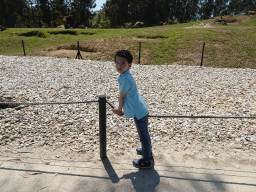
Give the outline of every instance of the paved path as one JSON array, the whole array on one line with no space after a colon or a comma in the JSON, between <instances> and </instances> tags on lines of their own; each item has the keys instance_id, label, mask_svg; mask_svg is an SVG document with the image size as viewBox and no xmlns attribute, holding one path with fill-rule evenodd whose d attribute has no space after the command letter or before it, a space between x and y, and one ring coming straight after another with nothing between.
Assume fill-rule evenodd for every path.
<instances>
[{"instance_id":1,"label":"paved path","mask_svg":"<svg viewBox=\"0 0 256 192\"><path fill-rule=\"evenodd\" d=\"M138 170L132 166L131 161L138 156L130 151L118 157L108 153L108 157L103 160L96 156L90 157L85 153L70 152L68 153L61 153L45 151L36 151L27 153L21 152L0 152L0 192L12 191L26 192L67 191L71 192L88 191L104 191L108 192L117 191L148 191L187 191L191 192L196 191L228 191L232 192L239 191L256 191L256 165L245 165L232 162L220 163L216 160L201 160L190 158L182 158L181 153L174 153L170 154L169 150L161 151L155 151L155 158L156 164L154 170Z\"/></svg>"}]
</instances>

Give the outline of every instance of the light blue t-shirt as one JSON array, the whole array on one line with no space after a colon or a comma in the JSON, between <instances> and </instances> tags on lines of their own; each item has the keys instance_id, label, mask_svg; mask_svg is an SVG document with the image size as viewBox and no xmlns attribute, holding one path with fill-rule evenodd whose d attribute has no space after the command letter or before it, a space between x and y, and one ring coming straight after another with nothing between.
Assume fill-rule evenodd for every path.
<instances>
[{"instance_id":1,"label":"light blue t-shirt","mask_svg":"<svg viewBox=\"0 0 256 192\"><path fill-rule=\"evenodd\" d=\"M123 105L124 110L124 114L126 118L134 118L135 115L138 120L149 114L148 113L148 109L146 104L144 100L140 94L139 94L136 83L129 70L127 70L127 71L117 77L117 78L119 85L119 91L122 92L126 93L126 95L124 101L124 107Z\"/></svg>"}]
</instances>

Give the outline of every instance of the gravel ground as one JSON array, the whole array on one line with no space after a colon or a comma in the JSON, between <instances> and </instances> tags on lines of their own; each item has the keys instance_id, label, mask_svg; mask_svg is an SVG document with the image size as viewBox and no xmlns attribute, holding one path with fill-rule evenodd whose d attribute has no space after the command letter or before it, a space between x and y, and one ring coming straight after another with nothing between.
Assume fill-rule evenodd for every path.
<instances>
[{"instance_id":1,"label":"gravel ground","mask_svg":"<svg viewBox=\"0 0 256 192\"><path fill-rule=\"evenodd\" d=\"M208 68L204 67L171 65L167 66L153 66L133 64L131 72L135 79L140 93L148 105L150 115L173 115L248 116L256 116L256 69L248 69ZM26 57L0 56L0 97L16 102L62 102L98 100L98 96L102 94L109 96L108 101L115 106L118 104L118 89L117 74L113 62L105 62L86 60L60 59L47 57ZM99 151L98 140L99 131L98 108L98 103L88 104L56 105L33 105L14 108L0 109L0 149L19 151L25 150L30 147L37 147L48 146L55 150L76 151L81 152L94 153ZM150 134L152 139L153 147L169 148L175 151L183 151L188 155L214 158L230 156L248 161L255 159L256 147L256 119L192 119L170 118L149 118L149 125ZM107 105L107 141L108 153L123 155L128 148L135 148L140 144L133 119L120 118L112 113L111 107Z\"/></svg>"}]
</instances>

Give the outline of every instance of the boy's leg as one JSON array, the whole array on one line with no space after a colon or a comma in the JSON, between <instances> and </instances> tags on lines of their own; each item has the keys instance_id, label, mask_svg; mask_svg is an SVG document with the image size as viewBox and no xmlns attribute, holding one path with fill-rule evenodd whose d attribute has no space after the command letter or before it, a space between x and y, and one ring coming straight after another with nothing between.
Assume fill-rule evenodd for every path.
<instances>
[{"instance_id":1,"label":"boy's leg","mask_svg":"<svg viewBox=\"0 0 256 192\"><path fill-rule=\"evenodd\" d=\"M134 118L137 129L139 135L140 141L142 145L142 151L143 159L144 159L149 162L151 159L151 141L148 129L148 113L146 116L141 119L137 120L136 116L135 118Z\"/></svg>"}]
</instances>

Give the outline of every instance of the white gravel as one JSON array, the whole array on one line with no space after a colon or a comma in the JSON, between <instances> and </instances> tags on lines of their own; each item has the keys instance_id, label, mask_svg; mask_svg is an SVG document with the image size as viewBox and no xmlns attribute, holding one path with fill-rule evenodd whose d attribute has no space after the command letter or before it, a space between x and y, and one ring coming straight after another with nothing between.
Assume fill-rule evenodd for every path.
<instances>
[{"instance_id":1,"label":"white gravel","mask_svg":"<svg viewBox=\"0 0 256 192\"><path fill-rule=\"evenodd\" d=\"M256 116L256 69L234 69L171 65L167 66L153 66L133 64L130 71L137 83L138 89L148 106L150 115L194 115L229 116ZM98 100L99 95L104 94L111 97L107 100L116 106L118 102L118 90L117 73L113 62L105 62L86 60L60 59L45 57L28 57L0 56L0 97L10 98L17 102L56 102ZM50 145L53 149L60 148L77 151L98 151L98 103L90 104L56 105L37 105L24 107L18 110L13 108L0 109L0 145L16 150L32 146ZM256 152L256 119L171 119L149 118L149 128L153 146L174 147L178 146L190 149L195 153L207 150L210 154L218 155L220 150L239 150ZM121 153L130 147L136 148L139 144L135 125L132 119L121 118L112 114L111 107L107 106L108 150Z\"/></svg>"}]
</instances>

